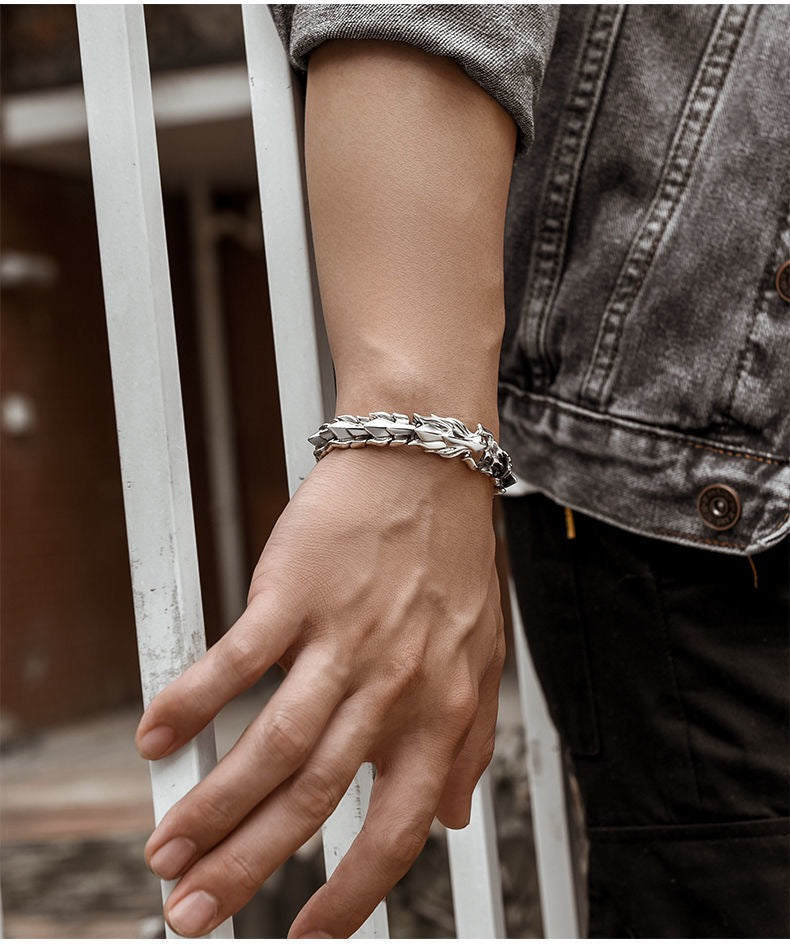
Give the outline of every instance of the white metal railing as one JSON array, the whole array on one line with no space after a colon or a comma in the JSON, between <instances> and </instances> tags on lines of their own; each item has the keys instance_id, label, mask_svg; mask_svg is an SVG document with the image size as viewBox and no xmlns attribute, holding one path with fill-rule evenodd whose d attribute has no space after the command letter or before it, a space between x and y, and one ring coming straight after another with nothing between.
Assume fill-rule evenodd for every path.
<instances>
[{"instance_id":1,"label":"white metal railing","mask_svg":"<svg viewBox=\"0 0 790 949\"><path fill-rule=\"evenodd\" d=\"M145 703L203 653L205 643L169 278L150 79L142 5L77 5L78 21L117 422L143 692ZM333 377L314 274L303 177L301 103L288 62L266 5L242 6L289 488L291 495L314 465L306 435L333 411ZM572 937L578 935L559 743L546 714L530 722L530 771L545 935ZM447 834L458 937L505 937L491 783L485 775L474 793L470 826ZM179 752L150 766L156 821L207 773L217 760L211 726ZM365 764L323 832L326 868L330 875L362 825L373 778L371 767ZM356 936L387 937L386 909L383 902ZM519 670L526 715L529 696L541 695L529 663L520 655ZM214 937L232 936L230 920L213 932ZM518 604L510 587L516 630L520 634ZM173 885L163 884L164 899ZM220 390L216 405L226 404ZM540 771L533 767L540 751Z\"/></svg>"},{"instance_id":2,"label":"white metal railing","mask_svg":"<svg viewBox=\"0 0 790 949\"><path fill-rule=\"evenodd\" d=\"M142 5L78 5L77 12L112 374L143 695L145 704L205 652L202 606L171 295L150 80ZM177 753L150 766L156 821L211 770L217 759L212 725ZM232 936L232 923L226 922L215 931L215 936ZM163 895L166 899L173 885L163 882Z\"/></svg>"},{"instance_id":3,"label":"white metal railing","mask_svg":"<svg viewBox=\"0 0 790 949\"><path fill-rule=\"evenodd\" d=\"M552 938L579 938L581 931L575 887L575 876L572 859L573 851L568 823L562 751L559 737L554 727L528 650L521 612L512 577L508 581L521 708L527 747L527 762L544 934Z\"/></svg>"}]
</instances>

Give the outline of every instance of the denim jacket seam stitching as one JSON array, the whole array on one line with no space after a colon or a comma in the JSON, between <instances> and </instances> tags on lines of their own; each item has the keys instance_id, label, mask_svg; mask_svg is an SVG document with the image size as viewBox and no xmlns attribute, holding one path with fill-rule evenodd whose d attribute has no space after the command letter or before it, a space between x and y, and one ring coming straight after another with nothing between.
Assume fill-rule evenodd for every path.
<instances>
[{"instance_id":1,"label":"denim jacket seam stitching","mask_svg":"<svg viewBox=\"0 0 790 949\"><path fill-rule=\"evenodd\" d=\"M596 10L590 37L591 53L595 53L595 61L591 56L588 60L586 73L582 77L593 87L588 94L587 114L573 140L569 142L569 135L564 143L574 150L571 179L567 188L563 211L561 235L558 240L558 249L553 268L551 287L543 305L536 328L536 348L542 362L548 365L549 359L546 350L546 335L549 316L555 302L558 289L558 280L566 256L573 206L577 194L590 137L600 105L613 50L622 20L622 7L610 9L600 4Z\"/></svg>"},{"instance_id":2,"label":"denim jacket seam stitching","mask_svg":"<svg viewBox=\"0 0 790 949\"><path fill-rule=\"evenodd\" d=\"M691 437L671 432L648 423L638 422L602 414L588 408L537 393L526 392L509 383L503 383L502 389L518 398L525 398L554 406L561 411L576 415L586 416L596 423L625 430L639 430L642 435L656 439L665 439L680 443L686 446L765 464L784 466L788 463L787 459L770 457L764 454L709 445Z\"/></svg>"},{"instance_id":3,"label":"denim jacket seam stitching","mask_svg":"<svg viewBox=\"0 0 790 949\"><path fill-rule=\"evenodd\" d=\"M731 541L727 541L701 537L697 534L689 532L663 528L656 528L656 533L669 537L679 537L693 540L698 543L714 546L743 550L749 545L742 543Z\"/></svg>"},{"instance_id":4,"label":"denim jacket seam stitching","mask_svg":"<svg viewBox=\"0 0 790 949\"><path fill-rule=\"evenodd\" d=\"M574 146L580 135L577 125L572 125L567 114L567 105L564 111L565 122L553 148L549 175L545 182L541 199L541 212L535 238L535 249L527 285L533 285L534 289L526 309L523 332L525 349L529 353L529 330L533 322L532 311L537 311L534 319L538 327L542 324L552 296L551 287L556 286L556 277L565 248L565 228L548 230L549 221L556 222L557 215L551 213L551 206L555 201L552 196L558 189L557 181L559 168L565 166L565 157L568 153L575 158ZM577 98L579 85L586 77L589 53L593 46L594 27L599 8L595 9L580 51L577 78L569 97L569 103ZM541 360L540 348L537 344L535 352L535 364ZM572 186L563 189L562 205ZM535 339L538 343L540 332L536 331Z\"/></svg>"},{"instance_id":5,"label":"denim jacket seam stitching","mask_svg":"<svg viewBox=\"0 0 790 949\"><path fill-rule=\"evenodd\" d=\"M548 362L545 352L545 328L556 296L558 281L566 252L572 207L577 191L588 140L600 101L611 54L623 15L622 5L612 9L600 4L594 12L580 51L577 76L563 111L563 126L553 149L550 170L542 192L540 222L535 235L535 246L528 281L534 288L525 310L521 332L522 344L528 354L534 325L534 366L542 377L547 376Z\"/></svg>"},{"instance_id":6,"label":"denim jacket seam stitching","mask_svg":"<svg viewBox=\"0 0 790 949\"><path fill-rule=\"evenodd\" d=\"M748 10L724 7L712 31L653 198L624 261L602 317L589 366L582 383L580 397L602 408L611 388L611 374L619 352L624 322L636 303L669 223L677 212L692 175L746 24Z\"/></svg>"},{"instance_id":7,"label":"denim jacket seam stitching","mask_svg":"<svg viewBox=\"0 0 790 949\"><path fill-rule=\"evenodd\" d=\"M733 382L724 412L726 417L732 418L739 388L747 372L747 366L752 356L754 344L761 315L767 311L778 297L773 281L777 257L781 256L783 239L786 232L790 231L790 194L781 211L773 248L773 258L767 262L763 274L763 291L759 293L751 315L749 331L740 354Z\"/></svg>"},{"instance_id":8,"label":"denim jacket seam stitching","mask_svg":"<svg viewBox=\"0 0 790 949\"><path fill-rule=\"evenodd\" d=\"M692 540L708 545L727 547L735 549L745 549L750 545L748 544L702 537L693 533L663 528L656 528L656 533L671 537L680 537ZM769 536L778 531L790 518L790 512L786 512L782 518L766 529ZM756 529L753 536L757 537ZM764 533L760 530L760 537Z\"/></svg>"},{"instance_id":9,"label":"denim jacket seam stitching","mask_svg":"<svg viewBox=\"0 0 790 949\"><path fill-rule=\"evenodd\" d=\"M688 443L691 447L726 455L731 457L740 458L757 461L764 464L770 464L783 466L787 463L779 459L774 459L759 455L747 452L742 452L705 445L701 443L689 441ZM685 440L677 436L676 440Z\"/></svg>"}]
</instances>

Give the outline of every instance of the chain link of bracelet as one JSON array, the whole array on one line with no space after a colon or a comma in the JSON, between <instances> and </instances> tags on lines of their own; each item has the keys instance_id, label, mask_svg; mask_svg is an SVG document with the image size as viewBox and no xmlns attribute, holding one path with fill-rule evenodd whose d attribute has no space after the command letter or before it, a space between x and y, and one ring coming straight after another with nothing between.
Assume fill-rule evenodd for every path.
<instances>
[{"instance_id":1,"label":"chain link of bracelet","mask_svg":"<svg viewBox=\"0 0 790 949\"><path fill-rule=\"evenodd\" d=\"M391 446L414 446L446 458L459 458L471 468L488 476L493 480L497 494L503 494L506 488L514 484L510 457L498 444L490 431L479 424L474 433L456 418L432 415L425 417L415 413L411 418L405 414L381 412L373 412L366 416L341 415L323 424L308 440L314 447L314 456L318 462L330 449L356 447L366 445Z\"/></svg>"}]
</instances>

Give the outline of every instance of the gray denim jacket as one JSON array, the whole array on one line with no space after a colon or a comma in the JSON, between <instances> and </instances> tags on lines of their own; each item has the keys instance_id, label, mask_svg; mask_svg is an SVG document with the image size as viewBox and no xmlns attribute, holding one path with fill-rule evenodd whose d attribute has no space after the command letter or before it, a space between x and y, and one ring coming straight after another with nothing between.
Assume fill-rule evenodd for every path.
<instances>
[{"instance_id":1,"label":"gray denim jacket","mask_svg":"<svg viewBox=\"0 0 790 949\"><path fill-rule=\"evenodd\" d=\"M790 8L786 6L315 5L271 7L294 68L305 71L310 51L328 38L375 38L410 42L430 53L449 56L508 110L520 128L506 225L505 260L506 326L499 379L502 441L524 478L563 504L641 534L724 551L751 555L790 533L788 451L790 422L790 262L790 199Z\"/></svg>"}]
</instances>

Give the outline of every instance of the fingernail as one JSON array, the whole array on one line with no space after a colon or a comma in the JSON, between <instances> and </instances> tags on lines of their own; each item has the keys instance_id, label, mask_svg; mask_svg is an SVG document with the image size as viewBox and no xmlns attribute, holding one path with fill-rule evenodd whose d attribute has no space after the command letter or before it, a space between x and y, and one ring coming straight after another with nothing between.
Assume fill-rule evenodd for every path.
<instances>
[{"instance_id":1,"label":"fingernail","mask_svg":"<svg viewBox=\"0 0 790 949\"><path fill-rule=\"evenodd\" d=\"M173 880L182 874L186 866L198 850L196 844L192 841L183 837L178 837L168 841L155 851L149 861L149 866L154 873L165 880Z\"/></svg>"},{"instance_id":2,"label":"fingernail","mask_svg":"<svg viewBox=\"0 0 790 949\"><path fill-rule=\"evenodd\" d=\"M206 891L196 891L186 896L166 912L167 919L172 929L184 936L198 936L209 929L218 912L218 901Z\"/></svg>"},{"instance_id":3,"label":"fingernail","mask_svg":"<svg viewBox=\"0 0 790 949\"><path fill-rule=\"evenodd\" d=\"M174 729L168 725L158 725L146 732L137 739L137 746L140 753L143 757L150 758L155 758L163 755L176 740L176 735Z\"/></svg>"}]
</instances>

